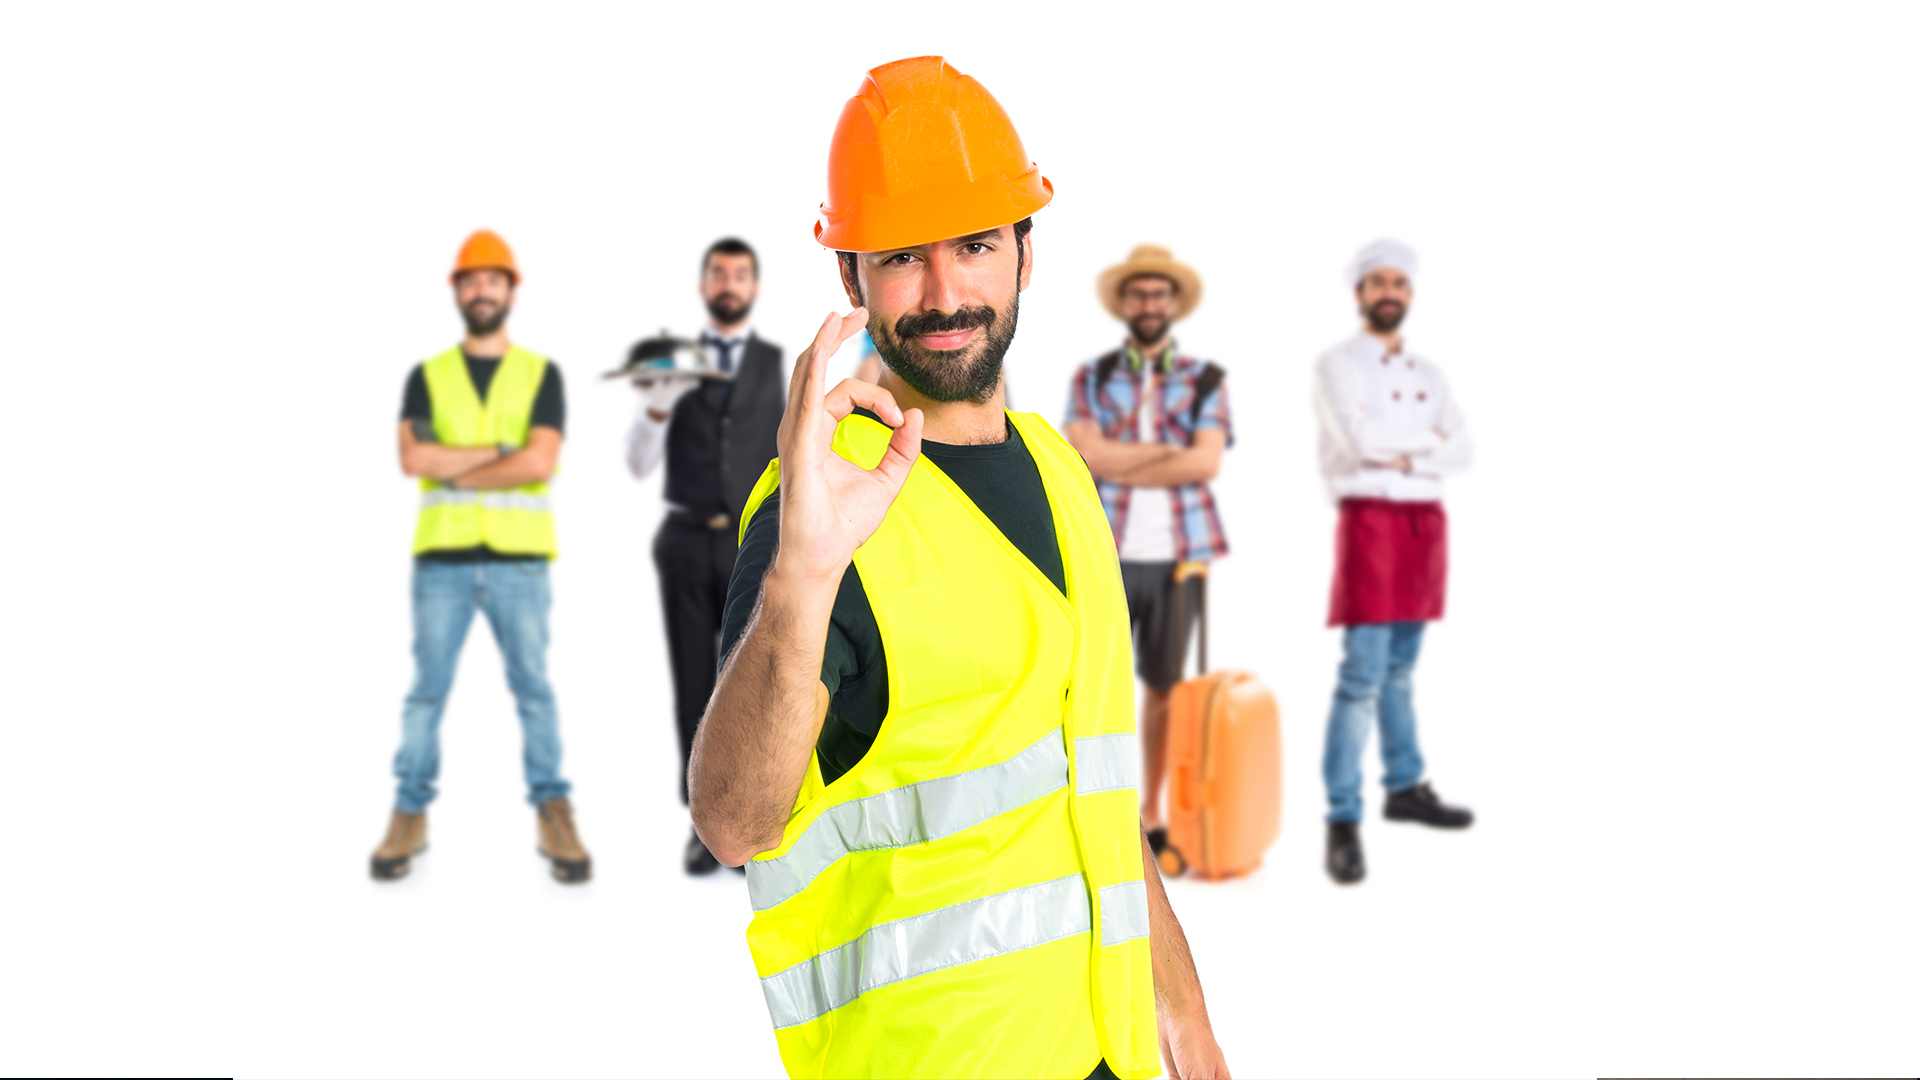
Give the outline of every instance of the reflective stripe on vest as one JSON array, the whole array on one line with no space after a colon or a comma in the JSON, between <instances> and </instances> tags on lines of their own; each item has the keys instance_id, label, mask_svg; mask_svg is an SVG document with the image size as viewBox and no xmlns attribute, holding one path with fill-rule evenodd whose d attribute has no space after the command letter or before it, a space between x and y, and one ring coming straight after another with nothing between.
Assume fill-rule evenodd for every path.
<instances>
[{"instance_id":1,"label":"reflective stripe on vest","mask_svg":"<svg viewBox=\"0 0 1920 1080\"><path fill-rule=\"evenodd\" d=\"M864 992L935 970L1026 949L1091 930L1091 913L1082 876L1076 873L1045 882L957 904L874 927L857 940L818 955L784 971L760 979L775 1029L806 1023L855 1000Z\"/></svg>"},{"instance_id":2,"label":"reflective stripe on vest","mask_svg":"<svg viewBox=\"0 0 1920 1080\"><path fill-rule=\"evenodd\" d=\"M512 490L489 490L455 489L448 486L422 490L420 504L422 508L435 506L477 504L485 509L549 512L551 508L550 496L544 495L531 495Z\"/></svg>"},{"instance_id":3,"label":"reflective stripe on vest","mask_svg":"<svg viewBox=\"0 0 1920 1080\"><path fill-rule=\"evenodd\" d=\"M1084 463L1060 435L1036 415L1007 413L1038 467L1061 555L1065 587L1040 570L929 457L918 458L883 522L853 555L888 661L887 713L868 753L830 785L812 756L779 843L746 867L753 918L747 933L785 1069L794 1077L1080 1075L1103 1059L1122 1080L1155 1076L1159 1070L1146 883L1139 820L1135 688L1127 608L1110 528ZM868 469L885 453L890 432L871 418L854 414L837 425L832 449ZM741 516L741 530L780 484L777 461L761 477Z\"/></svg>"},{"instance_id":4,"label":"reflective stripe on vest","mask_svg":"<svg viewBox=\"0 0 1920 1080\"><path fill-rule=\"evenodd\" d=\"M432 407L434 436L448 447L525 447L535 401L549 361L518 346L511 346L502 358L484 400L478 395L461 348L455 347L423 363L422 370ZM417 553L485 547L500 554L555 557L557 548L547 484L539 481L506 489L464 490L423 478L413 550Z\"/></svg>"},{"instance_id":5,"label":"reflective stripe on vest","mask_svg":"<svg viewBox=\"0 0 1920 1080\"><path fill-rule=\"evenodd\" d=\"M747 863L749 895L754 911L769 909L800 892L823 870L850 852L885 849L923 843L962 831L1064 787L1069 779L1062 732L1056 728L1017 756L1002 763L910 785L835 806L811 823L783 857Z\"/></svg>"},{"instance_id":6,"label":"reflective stripe on vest","mask_svg":"<svg viewBox=\"0 0 1920 1080\"><path fill-rule=\"evenodd\" d=\"M1075 739L1076 769L1076 793L1082 795L1115 790L1137 790L1140 758L1137 737L1134 733L1114 733L1105 735L1085 737Z\"/></svg>"}]
</instances>

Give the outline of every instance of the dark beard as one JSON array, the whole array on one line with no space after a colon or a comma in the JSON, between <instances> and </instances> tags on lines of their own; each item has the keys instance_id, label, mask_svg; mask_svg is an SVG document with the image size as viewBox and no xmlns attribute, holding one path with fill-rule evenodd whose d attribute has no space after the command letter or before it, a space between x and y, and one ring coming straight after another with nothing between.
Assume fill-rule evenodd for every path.
<instances>
[{"instance_id":1,"label":"dark beard","mask_svg":"<svg viewBox=\"0 0 1920 1080\"><path fill-rule=\"evenodd\" d=\"M929 314L902 316L891 329L877 325L870 328L876 351L891 370L920 395L939 402L987 401L1000 383L1004 357L1015 335L1019 299L1017 289L1003 317L990 307L966 307L949 315ZM917 335L946 332L976 327L986 328L985 341L960 350L939 352L906 343Z\"/></svg>"},{"instance_id":2,"label":"dark beard","mask_svg":"<svg viewBox=\"0 0 1920 1080\"><path fill-rule=\"evenodd\" d=\"M1152 348L1165 339L1171 326L1171 321L1157 316L1143 316L1137 317L1127 325L1136 342L1143 347ZM1155 328L1151 337L1145 332L1148 325Z\"/></svg>"},{"instance_id":3,"label":"dark beard","mask_svg":"<svg viewBox=\"0 0 1920 1080\"><path fill-rule=\"evenodd\" d=\"M752 303L727 294L722 295L706 302L707 311L714 322L723 326L733 325L745 320L751 311Z\"/></svg>"},{"instance_id":4,"label":"dark beard","mask_svg":"<svg viewBox=\"0 0 1920 1080\"><path fill-rule=\"evenodd\" d=\"M1398 329L1406 314L1406 308L1396 301L1382 300L1376 302L1371 308L1362 308L1362 313L1371 330L1380 333L1391 333Z\"/></svg>"},{"instance_id":5,"label":"dark beard","mask_svg":"<svg viewBox=\"0 0 1920 1080\"><path fill-rule=\"evenodd\" d=\"M473 313L471 306L462 309L461 314L471 336L476 337L486 337L498 331L504 324L511 312L510 305L502 305L492 315L484 318L477 318Z\"/></svg>"}]
</instances>

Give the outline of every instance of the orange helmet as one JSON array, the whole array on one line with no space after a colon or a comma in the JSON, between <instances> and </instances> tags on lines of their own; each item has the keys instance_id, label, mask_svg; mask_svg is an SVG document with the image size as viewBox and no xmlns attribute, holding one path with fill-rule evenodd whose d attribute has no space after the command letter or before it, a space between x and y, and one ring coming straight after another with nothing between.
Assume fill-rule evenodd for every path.
<instances>
[{"instance_id":1,"label":"orange helmet","mask_svg":"<svg viewBox=\"0 0 1920 1080\"><path fill-rule=\"evenodd\" d=\"M455 280L463 272L479 269L498 269L507 273L515 286L520 282L520 275L511 250L503 239L490 230L481 229L475 232L464 242L460 249L449 281Z\"/></svg>"},{"instance_id":2,"label":"orange helmet","mask_svg":"<svg viewBox=\"0 0 1920 1080\"><path fill-rule=\"evenodd\" d=\"M876 251L911 246L1015 223L1051 202L1053 187L1029 158L1005 110L981 84L934 56L899 60L871 70L859 92L847 102L834 133L828 163L828 200L822 204L814 235L823 246L842 251Z\"/></svg>"}]
</instances>

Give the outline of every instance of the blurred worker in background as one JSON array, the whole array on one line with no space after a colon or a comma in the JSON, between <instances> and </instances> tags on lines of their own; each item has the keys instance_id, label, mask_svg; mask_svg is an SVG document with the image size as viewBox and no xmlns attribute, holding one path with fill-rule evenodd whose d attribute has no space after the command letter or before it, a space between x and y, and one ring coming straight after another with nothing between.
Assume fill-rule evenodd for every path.
<instances>
[{"instance_id":1,"label":"blurred worker in background","mask_svg":"<svg viewBox=\"0 0 1920 1080\"><path fill-rule=\"evenodd\" d=\"M1197 573L1228 551L1208 482L1216 477L1232 431L1223 369L1180 353L1170 328L1198 307L1202 285L1199 274L1159 246L1139 245L1125 262L1103 271L1096 287L1105 306L1129 331L1121 347L1081 366L1074 375L1068 406L1067 437L1085 459L1097 485L1119 555L1131 623L1136 671L1147 687L1140 723L1143 739L1142 820L1156 856L1167 844L1160 799L1165 772L1170 692L1182 676L1186 647L1199 603Z\"/></svg>"},{"instance_id":2,"label":"blurred worker in background","mask_svg":"<svg viewBox=\"0 0 1920 1080\"><path fill-rule=\"evenodd\" d=\"M777 452L777 432L785 402L782 349L757 337L748 322L759 288L757 256L751 247L737 238L722 238L706 249L698 289L710 317L700 341L712 369L730 377L709 380L688 374L667 378L647 392L627 438L627 462L635 478L646 478L665 457L667 513L653 544L674 684L676 724L681 758L678 786L683 805L687 800L686 767L697 725L714 687L721 622L736 556L738 516L755 482ZM689 874L709 874L720 866L696 833L691 833L683 856Z\"/></svg>"},{"instance_id":3,"label":"blurred worker in background","mask_svg":"<svg viewBox=\"0 0 1920 1080\"><path fill-rule=\"evenodd\" d=\"M728 657L696 743L690 775L696 826L725 863L746 863L754 919L747 932L784 1064L792 1076L1153 1076L1159 1049L1182 1077L1226 1076L1183 935L1161 888L1140 827L1126 602L1107 524L1081 458L1041 417L1004 409L1002 365L1034 267L1030 218L1053 194L1000 106L980 84L933 56L876 67L844 110L834 135L818 242L837 251L851 314L830 315L794 370L777 461L755 488L725 622ZM825 364L842 343L867 328L885 365L878 387L849 379L827 391Z\"/></svg>"},{"instance_id":4,"label":"blurred worker in background","mask_svg":"<svg viewBox=\"0 0 1920 1080\"><path fill-rule=\"evenodd\" d=\"M1319 425L1319 462L1329 493L1339 508L1329 625L1344 627L1344 653L1329 721L1322 769L1330 802L1326 870L1336 883L1358 883L1367 872L1357 826L1362 816L1360 758L1376 718L1380 727L1387 819L1459 829L1472 823L1471 811L1442 803L1427 781L1416 732L1411 679L1426 624L1443 615L1447 564L1446 516L1441 502L1443 479L1470 466L1473 450L1464 419L1438 367L1405 349L1400 328L1410 306L1418 263L1414 251L1398 241L1382 240L1361 249L1347 272L1364 324L1361 332L1325 352L1318 360L1314 396Z\"/></svg>"},{"instance_id":5,"label":"blurred worker in background","mask_svg":"<svg viewBox=\"0 0 1920 1080\"><path fill-rule=\"evenodd\" d=\"M497 234L474 232L458 253L451 280L456 304L468 330L461 344L415 367L407 380L398 435L402 472L421 479L421 502L413 549L412 603L416 676L403 713L403 741L393 767L400 783L389 831L371 860L375 879L404 877L412 857L426 848L425 808L433 798L440 761L438 731L461 648L476 611L485 613L499 645L523 730L523 760L530 800L537 809L538 850L550 860L554 877L569 884L589 880L592 863L577 834L560 763L557 706L545 672L550 600L549 561L558 553L546 484L555 472L566 421L561 371L548 359L510 342L505 328L520 277L512 253Z\"/></svg>"}]
</instances>

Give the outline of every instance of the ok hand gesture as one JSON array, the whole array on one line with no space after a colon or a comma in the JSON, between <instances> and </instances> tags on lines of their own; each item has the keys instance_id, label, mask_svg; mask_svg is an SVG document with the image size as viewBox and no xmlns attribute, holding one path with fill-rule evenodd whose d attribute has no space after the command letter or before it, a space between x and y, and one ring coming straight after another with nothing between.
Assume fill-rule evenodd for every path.
<instances>
[{"instance_id":1,"label":"ok hand gesture","mask_svg":"<svg viewBox=\"0 0 1920 1080\"><path fill-rule=\"evenodd\" d=\"M825 393L825 366L843 342L866 326L868 312L858 307L845 317L829 313L811 346L796 359L787 406L778 432L781 496L780 538L776 570L822 584L837 583L856 550L878 527L902 487L920 451L923 414L919 409L901 410L887 389L849 378ZM874 469L863 469L831 450L835 428L857 406L865 407L894 429L885 455Z\"/></svg>"}]
</instances>

